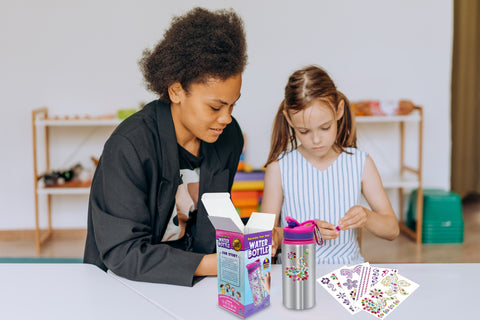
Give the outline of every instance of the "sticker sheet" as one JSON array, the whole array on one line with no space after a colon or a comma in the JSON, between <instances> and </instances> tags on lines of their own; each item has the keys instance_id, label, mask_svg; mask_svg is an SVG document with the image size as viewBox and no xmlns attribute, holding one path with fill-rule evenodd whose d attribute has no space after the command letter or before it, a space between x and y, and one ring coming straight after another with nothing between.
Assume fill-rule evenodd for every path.
<instances>
[{"instance_id":1,"label":"sticker sheet","mask_svg":"<svg viewBox=\"0 0 480 320\"><path fill-rule=\"evenodd\" d=\"M317 282L339 303L352 314L356 313L363 310L381 319L385 317L411 294L419 285L398 274L398 269L381 268L369 265L369 262L351 266L344 266L329 273L317 279Z\"/></svg>"},{"instance_id":2,"label":"sticker sheet","mask_svg":"<svg viewBox=\"0 0 480 320\"><path fill-rule=\"evenodd\" d=\"M397 269L381 268L377 267L368 265L368 266L361 269L360 278L359 280L357 294L353 298L354 302L359 301L362 297L366 295L369 289L375 285L390 273L397 273Z\"/></svg>"},{"instance_id":3,"label":"sticker sheet","mask_svg":"<svg viewBox=\"0 0 480 320\"><path fill-rule=\"evenodd\" d=\"M387 316L415 291L419 286L418 284L406 278L395 272L390 272L369 289L367 293L362 298L357 301L357 306L363 310L383 320Z\"/></svg>"},{"instance_id":4,"label":"sticker sheet","mask_svg":"<svg viewBox=\"0 0 480 320\"><path fill-rule=\"evenodd\" d=\"M354 303L357 299L359 295L362 283L362 279L364 279L366 275L371 274L370 269L371 269L369 263L364 263L349 267L345 266L339 269L338 276L341 285L344 291L346 292L351 303Z\"/></svg>"},{"instance_id":5,"label":"sticker sheet","mask_svg":"<svg viewBox=\"0 0 480 320\"><path fill-rule=\"evenodd\" d=\"M345 291L341 284L339 276L342 269L348 267L342 267L317 279L317 282L331 294L337 301L346 309L352 314L354 314L362 310L359 307L355 306L353 300L350 296L350 292Z\"/></svg>"}]
</instances>

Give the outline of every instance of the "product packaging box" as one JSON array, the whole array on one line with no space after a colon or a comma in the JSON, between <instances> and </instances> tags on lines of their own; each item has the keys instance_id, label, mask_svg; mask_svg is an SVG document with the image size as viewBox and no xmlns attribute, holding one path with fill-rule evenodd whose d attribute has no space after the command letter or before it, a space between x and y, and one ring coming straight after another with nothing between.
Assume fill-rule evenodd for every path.
<instances>
[{"instance_id":1,"label":"product packaging box","mask_svg":"<svg viewBox=\"0 0 480 320\"><path fill-rule=\"evenodd\" d=\"M230 193L206 193L202 195L202 200L210 219L216 230L216 234L218 285L218 302L220 306L243 318L247 317L260 310L270 305L270 281L271 259L272 231L275 220L275 214L253 212L249 219L247 225L243 224L230 198Z\"/></svg>"}]
</instances>

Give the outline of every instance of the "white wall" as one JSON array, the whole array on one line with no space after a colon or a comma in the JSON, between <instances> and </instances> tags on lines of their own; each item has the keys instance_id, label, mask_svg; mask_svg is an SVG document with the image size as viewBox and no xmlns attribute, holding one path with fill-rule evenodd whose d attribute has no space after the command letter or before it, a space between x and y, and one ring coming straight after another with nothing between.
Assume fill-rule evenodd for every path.
<instances>
[{"instance_id":1,"label":"white wall","mask_svg":"<svg viewBox=\"0 0 480 320\"><path fill-rule=\"evenodd\" d=\"M409 98L425 107L424 146L424 186L449 189L450 167L450 84L453 13L452 0L397 0L277 1L273 0L215 1L162 1L154 0L132 1L96 0L78 1L42 0L9 0L0 2L0 93L2 115L0 119L0 229L25 229L34 227L34 209L31 126L31 109L47 105L50 113L62 115L87 114L96 115L116 112L119 108L136 107L140 101L150 101L155 96L145 90L137 63L143 49L154 45L162 36L172 17L196 5L212 8L233 7L243 17L247 32L249 63L245 72L242 96L234 112L247 136L246 160L255 167L261 167L268 153L271 123L282 95L288 75L296 69L312 63L326 67L340 89L352 100ZM86 196L55 197L53 222L55 227L86 227ZM74 133L63 132L59 135L75 141L69 146L56 141L51 148L59 147L53 165L70 166L80 159L88 166L88 156L102 148L90 149ZM96 137L89 143L105 139Z\"/></svg>"}]
</instances>

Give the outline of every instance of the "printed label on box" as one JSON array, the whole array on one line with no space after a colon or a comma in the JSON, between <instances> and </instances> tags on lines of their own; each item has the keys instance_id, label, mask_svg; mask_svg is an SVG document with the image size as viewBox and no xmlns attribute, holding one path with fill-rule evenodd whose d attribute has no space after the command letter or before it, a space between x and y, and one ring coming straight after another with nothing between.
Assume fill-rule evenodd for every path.
<instances>
[{"instance_id":1,"label":"printed label on box","mask_svg":"<svg viewBox=\"0 0 480 320\"><path fill-rule=\"evenodd\" d=\"M207 210L210 219L216 230L217 263L218 277L218 302L220 306L237 315L244 318L270 305L270 281L271 259L272 231L276 215L264 213L253 213L246 226L238 222L238 215L232 204L228 193L220 193L210 194L202 195L202 200Z\"/></svg>"},{"instance_id":2,"label":"printed label on box","mask_svg":"<svg viewBox=\"0 0 480 320\"><path fill-rule=\"evenodd\" d=\"M219 297L218 301L220 306L242 317L246 317L262 309L270 304L269 289L269 275L271 267L271 259L270 255L271 247L271 231L245 235L228 231L217 230L217 256L218 278L218 293Z\"/></svg>"}]
</instances>

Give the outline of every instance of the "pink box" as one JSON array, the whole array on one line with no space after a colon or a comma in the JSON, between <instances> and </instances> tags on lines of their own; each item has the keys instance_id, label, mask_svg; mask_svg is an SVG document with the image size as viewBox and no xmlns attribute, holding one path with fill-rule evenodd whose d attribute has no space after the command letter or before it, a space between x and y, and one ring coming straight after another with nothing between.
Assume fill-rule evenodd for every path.
<instances>
[{"instance_id":1,"label":"pink box","mask_svg":"<svg viewBox=\"0 0 480 320\"><path fill-rule=\"evenodd\" d=\"M272 231L275 219L275 214L253 212L246 226L244 226L232 202L228 193L207 193L202 196L202 201L216 230L218 285L217 289L219 306L243 318L255 313L270 305L270 282Z\"/></svg>"}]
</instances>

